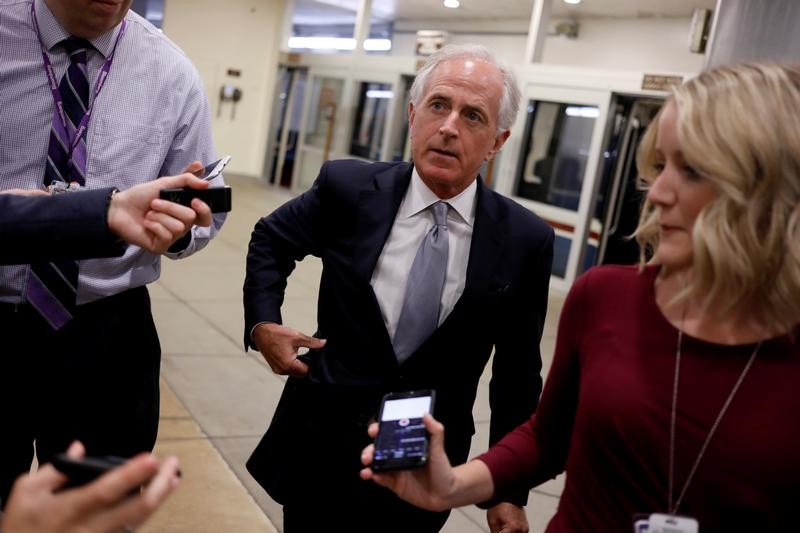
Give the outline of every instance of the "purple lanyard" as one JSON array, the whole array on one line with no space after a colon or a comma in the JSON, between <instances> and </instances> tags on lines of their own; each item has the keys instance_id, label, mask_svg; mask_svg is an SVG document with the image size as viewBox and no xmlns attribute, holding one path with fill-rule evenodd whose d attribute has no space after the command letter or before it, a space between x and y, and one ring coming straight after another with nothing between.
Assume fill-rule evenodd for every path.
<instances>
[{"instance_id":1,"label":"purple lanyard","mask_svg":"<svg viewBox=\"0 0 800 533\"><path fill-rule=\"evenodd\" d=\"M88 125L95 102L104 85L111 68L117 45L125 32L128 21L123 19L111 53L102 66L96 81L92 100L79 124L74 137L70 143L69 156L70 160L75 148L79 143ZM52 64L48 56L42 39L35 12L35 0L31 4L31 12L33 25L40 43L43 60L55 106L67 136L70 136L66 118L63 108L63 102Z\"/></svg>"}]
</instances>

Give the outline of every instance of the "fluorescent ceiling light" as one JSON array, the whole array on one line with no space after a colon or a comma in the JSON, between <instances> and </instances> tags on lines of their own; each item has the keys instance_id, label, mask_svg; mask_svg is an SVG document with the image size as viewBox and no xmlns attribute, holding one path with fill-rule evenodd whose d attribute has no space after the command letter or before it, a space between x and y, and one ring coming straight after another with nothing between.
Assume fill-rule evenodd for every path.
<instances>
[{"instance_id":1,"label":"fluorescent ceiling light","mask_svg":"<svg viewBox=\"0 0 800 533\"><path fill-rule=\"evenodd\" d=\"M392 47L392 43L390 39L366 39L364 42L364 50L369 51L389 51Z\"/></svg>"},{"instance_id":2,"label":"fluorescent ceiling light","mask_svg":"<svg viewBox=\"0 0 800 533\"><path fill-rule=\"evenodd\" d=\"M597 118L599 115L599 109L595 107L590 107L568 106L564 112L569 116L581 117L588 118Z\"/></svg>"},{"instance_id":3,"label":"fluorescent ceiling light","mask_svg":"<svg viewBox=\"0 0 800 533\"><path fill-rule=\"evenodd\" d=\"M387 90L369 90L365 93L367 98L383 99L389 99L393 98L393 91Z\"/></svg>"},{"instance_id":4,"label":"fluorescent ceiling light","mask_svg":"<svg viewBox=\"0 0 800 533\"><path fill-rule=\"evenodd\" d=\"M448 8L457 8L460 6L460 2L457 0L444 0L444 6Z\"/></svg>"},{"instance_id":5,"label":"fluorescent ceiling light","mask_svg":"<svg viewBox=\"0 0 800 533\"><path fill-rule=\"evenodd\" d=\"M311 49L334 50L353 50L355 47L355 39L351 38L319 37L290 37L288 44L289 48L294 49Z\"/></svg>"},{"instance_id":6,"label":"fluorescent ceiling light","mask_svg":"<svg viewBox=\"0 0 800 533\"><path fill-rule=\"evenodd\" d=\"M565 3L570 4L576 5L581 3L581 0L564 0Z\"/></svg>"},{"instance_id":7,"label":"fluorescent ceiling light","mask_svg":"<svg viewBox=\"0 0 800 533\"><path fill-rule=\"evenodd\" d=\"M290 37L287 46L291 49L332 50L346 51L355 49L356 40L352 38L320 37ZM364 49L368 51L386 51L391 50L391 40L387 39L367 39L364 43Z\"/></svg>"}]
</instances>

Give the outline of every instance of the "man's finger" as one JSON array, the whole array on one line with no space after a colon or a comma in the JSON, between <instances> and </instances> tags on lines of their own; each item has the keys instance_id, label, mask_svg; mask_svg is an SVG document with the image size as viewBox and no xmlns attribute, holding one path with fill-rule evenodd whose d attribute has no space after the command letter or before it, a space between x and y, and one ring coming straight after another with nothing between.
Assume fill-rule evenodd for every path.
<instances>
[{"instance_id":1,"label":"man's finger","mask_svg":"<svg viewBox=\"0 0 800 533\"><path fill-rule=\"evenodd\" d=\"M167 188L190 187L196 189L208 189L209 183L189 173L185 173L180 175L163 177L156 180L159 184L160 188Z\"/></svg>"},{"instance_id":2,"label":"man's finger","mask_svg":"<svg viewBox=\"0 0 800 533\"><path fill-rule=\"evenodd\" d=\"M156 222L145 219L143 225L147 232L146 238L147 242L139 244L152 253L160 254L165 252L176 239L174 235L167 228Z\"/></svg>"},{"instance_id":3,"label":"man's finger","mask_svg":"<svg viewBox=\"0 0 800 533\"><path fill-rule=\"evenodd\" d=\"M39 189L7 189L0 192L0 194L7 194L25 196L48 196L51 194L45 190Z\"/></svg>"},{"instance_id":4,"label":"man's finger","mask_svg":"<svg viewBox=\"0 0 800 533\"><path fill-rule=\"evenodd\" d=\"M85 457L85 448L81 442L76 440L72 442L66 452L66 455L74 459L79 459Z\"/></svg>"},{"instance_id":5,"label":"man's finger","mask_svg":"<svg viewBox=\"0 0 800 533\"><path fill-rule=\"evenodd\" d=\"M187 223L170 215L156 211L151 211L146 214L146 219L152 222L154 222L163 226L173 234L175 238L182 236L191 227L191 223Z\"/></svg>"},{"instance_id":6,"label":"man's finger","mask_svg":"<svg viewBox=\"0 0 800 533\"><path fill-rule=\"evenodd\" d=\"M196 160L185 167L184 171L186 173L191 173L202 177L204 167L201 161Z\"/></svg>"},{"instance_id":7,"label":"man's finger","mask_svg":"<svg viewBox=\"0 0 800 533\"><path fill-rule=\"evenodd\" d=\"M193 224L198 214L190 207L179 204L178 203L156 198L150 202L150 210L148 214L153 212L158 213L162 213L182 221L187 224Z\"/></svg>"},{"instance_id":8,"label":"man's finger","mask_svg":"<svg viewBox=\"0 0 800 533\"><path fill-rule=\"evenodd\" d=\"M204 227L209 227L213 221L211 209L206 203L197 198L193 198L191 203L191 207L196 214L195 224Z\"/></svg>"},{"instance_id":9,"label":"man's finger","mask_svg":"<svg viewBox=\"0 0 800 533\"><path fill-rule=\"evenodd\" d=\"M173 456L162 461L156 474L141 494L129 498L119 505L114 506L100 515L93 525L97 529L103 531L116 531L125 527L130 528L142 524L163 502L179 484L177 476L178 460Z\"/></svg>"},{"instance_id":10,"label":"man's finger","mask_svg":"<svg viewBox=\"0 0 800 533\"><path fill-rule=\"evenodd\" d=\"M78 514L87 512L113 504L128 496L130 492L143 485L154 476L158 469L159 464L156 458L149 454L140 454L123 465L104 474L91 484L80 488L64 492L65 497L69 491L73 500L72 505Z\"/></svg>"},{"instance_id":11,"label":"man's finger","mask_svg":"<svg viewBox=\"0 0 800 533\"><path fill-rule=\"evenodd\" d=\"M309 370L309 366L298 359L294 359L290 364L288 373L292 376L297 377L304 377L308 374Z\"/></svg>"},{"instance_id":12,"label":"man's finger","mask_svg":"<svg viewBox=\"0 0 800 533\"><path fill-rule=\"evenodd\" d=\"M319 349L323 347L326 343L326 339L321 339L303 334L299 332L298 338L294 343L294 347L306 347L312 349Z\"/></svg>"},{"instance_id":13,"label":"man's finger","mask_svg":"<svg viewBox=\"0 0 800 533\"><path fill-rule=\"evenodd\" d=\"M64 485L68 478L49 463L40 467L34 474L30 475L21 476L19 483L23 482L37 491L42 490L47 490L51 492Z\"/></svg>"}]
</instances>

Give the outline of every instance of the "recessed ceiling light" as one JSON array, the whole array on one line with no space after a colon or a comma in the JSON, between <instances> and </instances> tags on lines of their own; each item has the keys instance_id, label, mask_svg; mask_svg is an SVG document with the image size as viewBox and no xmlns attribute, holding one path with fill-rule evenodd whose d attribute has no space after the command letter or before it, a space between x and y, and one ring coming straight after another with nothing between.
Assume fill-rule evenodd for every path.
<instances>
[{"instance_id":1,"label":"recessed ceiling light","mask_svg":"<svg viewBox=\"0 0 800 533\"><path fill-rule=\"evenodd\" d=\"M581 0L564 0L565 3L570 4L576 5L581 3Z\"/></svg>"},{"instance_id":2,"label":"recessed ceiling light","mask_svg":"<svg viewBox=\"0 0 800 533\"><path fill-rule=\"evenodd\" d=\"M457 0L444 0L444 6L448 8L457 8L460 6L460 2Z\"/></svg>"}]
</instances>

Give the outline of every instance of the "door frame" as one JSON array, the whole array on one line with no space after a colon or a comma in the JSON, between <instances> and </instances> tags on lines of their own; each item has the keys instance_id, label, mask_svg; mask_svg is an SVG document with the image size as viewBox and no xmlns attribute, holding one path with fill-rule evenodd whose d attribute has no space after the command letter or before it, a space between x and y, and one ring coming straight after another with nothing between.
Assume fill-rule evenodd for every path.
<instances>
[{"instance_id":1,"label":"door frame","mask_svg":"<svg viewBox=\"0 0 800 533\"><path fill-rule=\"evenodd\" d=\"M612 92L607 89L598 89L548 86L529 83L525 86L522 105L527 107L531 100L598 107L598 114L593 129L581 189L577 211L571 210L524 198L515 195L516 178L521 161L522 151L528 148L522 145L527 120L518 120L512 130L512 136L516 141L508 151L505 160L514 163L503 165L505 170L498 178L498 189L538 215L552 226L559 236L571 239L564 278L553 276L550 285L556 288L567 289L574 280L584 256L584 243L590 230L593 202L597 186L598 170L602 161L601 156L608 118Z\"/></svg>"}]
</instances>

